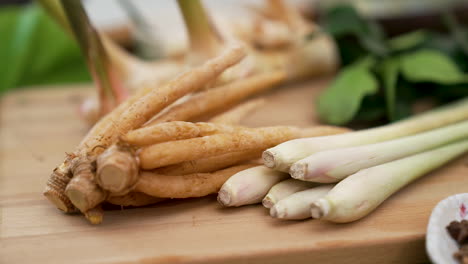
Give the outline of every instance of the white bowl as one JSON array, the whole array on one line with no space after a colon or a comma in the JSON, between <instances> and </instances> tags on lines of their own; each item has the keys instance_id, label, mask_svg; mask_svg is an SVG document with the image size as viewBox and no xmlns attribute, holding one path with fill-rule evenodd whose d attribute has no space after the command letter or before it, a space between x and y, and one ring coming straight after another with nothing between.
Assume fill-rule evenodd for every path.
<instances>
[{"instance_id":1,"label":"white bowl","mask_svg":"<svg viewBox=\"0 0 468 264\"><path fill-rule=\"evenodd\" d=\"M449 223L455 220L460 221L464 219L468 220L468 192L451 196L439 202L433 210L431 214L427 228L426 239L426 250L432 262L438 264L459 264L453 257L453 254L458 250L458 246L456 242L449 234L446 228Z\"/></svg>"}]
</instances>

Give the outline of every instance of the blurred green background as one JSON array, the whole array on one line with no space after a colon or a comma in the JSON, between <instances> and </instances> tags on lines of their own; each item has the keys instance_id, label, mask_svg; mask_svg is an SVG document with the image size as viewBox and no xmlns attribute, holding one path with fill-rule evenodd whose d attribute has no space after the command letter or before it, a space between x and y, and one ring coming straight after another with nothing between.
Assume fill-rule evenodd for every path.
<instances>
[{"instance_id":1,"label":"blurred green background","mask_svg":"<svg viewBox=\"0 0 468 264\"><path fill-rule=\"evenodd\" d=\"M69 34L68 36L37 4L30 4L28 5L17 5L1 6L0 11L0 93L3 93L10 89L35 85L69 83L90 81L90 77L78 46Z\"/></svg>"}]
</instances>

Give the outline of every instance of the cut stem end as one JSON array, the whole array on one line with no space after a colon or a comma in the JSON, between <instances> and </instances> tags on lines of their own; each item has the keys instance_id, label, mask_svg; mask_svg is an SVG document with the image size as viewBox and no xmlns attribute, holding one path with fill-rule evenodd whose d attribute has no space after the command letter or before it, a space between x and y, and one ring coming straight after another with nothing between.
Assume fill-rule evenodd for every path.
<instances>
[{"instance_id":1,"label":"cut stem end","mask_svg":"<svg viewBox=\"0 0 468 264\"><path fill-rule=\"evenodd\" d=\"M286 218L287 216L287 212L286 208L278 206L274 205L276 206L271 207L270 212L270 216L275 218L282 219Z\"/></svg>"},{"instance_id":2,"label":"cut stem end","mask_svg":"<svg viewBox=\"0 0 468 264\"><path fill-rule=\"evenodd\" d=\"M46 198L60 210L66 213L71 213L76 211L76 209L74 206L66 196L54 190L50 189L48 190L47 190L43 193Z\"/></svg>"},{"instance_id":3,"label":"cut stem end","mask_svg":"<svg viewBox=\"0 0 468 264\"><path fill-rule=\"evenodd\" d=\"M263 152L262 157L263 161L265 166L269 168L275 168L276 163L275 162L275 157L274 153L271 152L267 150Z\"/></svg>"},{"instance_id":4,"label":"cut stem end","mask_svg":"<svg viewBox=\"0 0 468 264\"><path fill-rule=\"evenodd\" d=\"M262 201L262 205L266 208L272 208L275 204L276 202L274 198L269 195L267 195Z\"/></svg>"},{"instance_id":5,"label":"cut stem end","mask_svg":"<svg viewBox=\"0 0 468 264\"><path fill-rule=\"evenodd\" d=\"M330 208L330 203L325 199L320 199L316 202L312 203L311 208L311 214L312 218L318 219L323 218L328 215Z\"/></svg>"},{"instance_id":6,"label":"cut stem end","mask_svg":"<svg viewBox=\"0 0 468 264\"><path fill-rule=\"evenodd\" d=\"M231 206L231 193L227 190L223 188L218 192L218 196L217 198L218 202L224 206Z\"/></svg>"},{"instance_id":7,"label":"cut stem end","mask_svg":"<svg viewBox=\"0 0 468 264\"><path fill-rule=\"evenodd\" d=\"M305 163L296 163L292 165L289 171L290 174L292 178L300 180L304 180L305 178L308 167L309 166Z\"/></svg>"}]
</instances>

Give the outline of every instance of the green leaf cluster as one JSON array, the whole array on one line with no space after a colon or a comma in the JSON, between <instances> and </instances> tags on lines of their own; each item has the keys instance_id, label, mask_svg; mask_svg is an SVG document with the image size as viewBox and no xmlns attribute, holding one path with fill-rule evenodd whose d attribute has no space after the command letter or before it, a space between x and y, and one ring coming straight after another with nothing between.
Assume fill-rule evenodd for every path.
<instances>
[{"instance_id":1,"label":"green leaf cluster","mask_svg":"<svg viewBox=\"0 0 468 264\"><path fill-rule=\"evenodd\" d=\"M34 85L57 84L88 81L91 79L84 60L77 44L72 37L66 34L61 27L54 22L38 5L33 4L25 7L8 7L0 9L0 73L0 94L12 88L29 86Z\"/></svg>"},{"instance_id":2,"label":"green leaf cluster","mask_svg":"<svg viewBox=\"0 0 468 264\"><path fill-rule=\"evenodd\" d=\"M362 18L353 7L346 5L335 7L327 12L323 26L324 30L333 36L338 46L343 66L333 82L318 99L317 110L321 119L331 124L341 125L354 121L372 121L385 119L389 121L395 121L411 115L412 106L418 99L431 98L442 104L468 95L468 31L456 22L452 16L446 14L444 18L451 34L445 35L425 30L419 30L391 38L386 37L381 27L375 22Z\"/></svg>"}]
</instances>

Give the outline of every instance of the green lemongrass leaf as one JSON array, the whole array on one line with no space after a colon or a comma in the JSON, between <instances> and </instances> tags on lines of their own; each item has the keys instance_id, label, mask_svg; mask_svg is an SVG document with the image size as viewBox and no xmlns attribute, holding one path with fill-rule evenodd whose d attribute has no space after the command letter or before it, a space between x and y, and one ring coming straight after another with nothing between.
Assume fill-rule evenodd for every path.
<instances>
[{"instance_id":1,"label":"green lemongrass leaf","mask_svg":"<svg viewBox=\"0 0 468 264\"><path fill-rule=\"evenodd\" d=\"M34 52L34 38L37 33L39 10L33 6L28 6L24 11L19 14L18 20L14 28L13 34L6 48L7 52L2 62L5 66L4 72L2 72L0 79L0 91L5 91L10 88L18 86L19 82L23 77L29 63L29 58Z\"/></svg>"},{"instance_id":2,"label":"green lemongrass leaf","mask_svg":"<svg viewBox=\"0 0 468 264\"><path fill-rule=\"evenodd\" d=\"M458 69L456 64L446 55L436 50L425 49L417 51L401 56L401 72L406 79L413 82L431 82L443 84L454 84L468 81L468 78Z\"/></svg>"},{"instance_id":3,"label":"green lemongrass leaf","mask_svg":"<svg viewBox=\"0 0 468 264\"><path fill-rule=\"evenodd\" d=\"M331 85L318 99L317 108L320 118L330 124L341 125L351 121L359 109L363 98L367 95L375 94L378 88L378 84L376 79L371 72L366 63L362 64L356 63L345 68L341 71Z\"/></svg>"},{"instance_id":4,"label":"green lemongrass leaf","mask_svg":"<svg viewBox=\"0 0 468 264\"><path fill-rule=\"evenodd\" d=\"M387 108L387 114L390 120L394 121L396 118L395 108L396 100L396 88L398 77L399 66L399 62L397 58L392 58L392 57L383 60L380 66L381 71L380 71L383 83Z\"/></svg>"},{"instance_id":5,"label":"green lemongrass leaf","mask_svg":"<svg viewBox=\"0 0 468 264\"><path fill-rule=\"evenodd\" d=\"M419 30L411 32L401 35L397 36L393 38L388 41L389 46L392 51L401 51L411 49L416 47L422 44L426 41L427 41L429 37L429 33L426 31L422 30Z\"/></svg>"}]
</instances>

